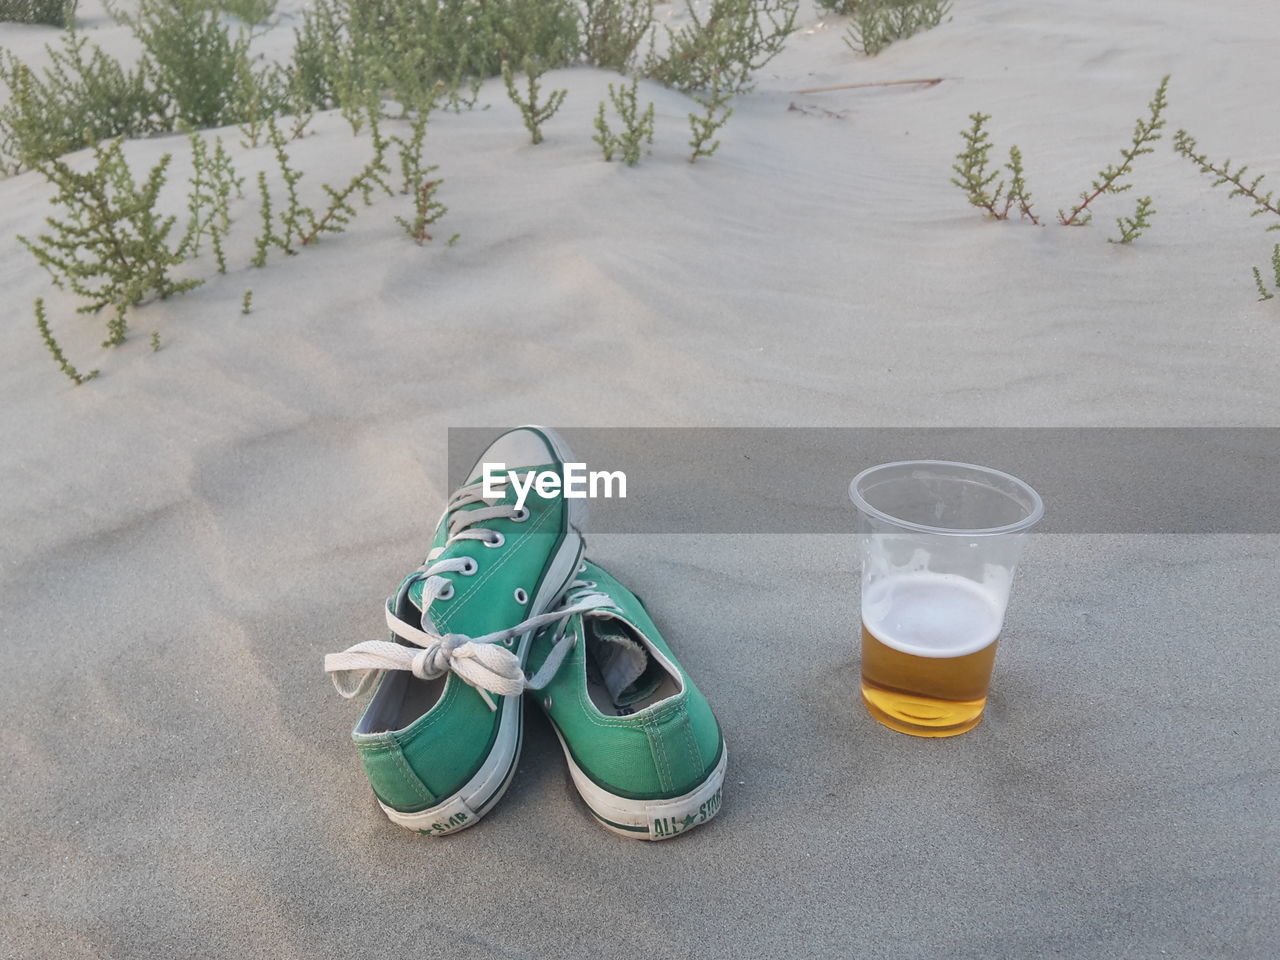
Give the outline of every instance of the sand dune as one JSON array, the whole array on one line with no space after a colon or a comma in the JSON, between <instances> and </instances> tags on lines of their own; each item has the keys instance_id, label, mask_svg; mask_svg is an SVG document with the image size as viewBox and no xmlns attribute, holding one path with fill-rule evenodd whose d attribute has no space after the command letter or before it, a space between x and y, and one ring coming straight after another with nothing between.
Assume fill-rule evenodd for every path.
<instances>
[{"instance_id":1,"label":"sand dune","mask_svg":"<svg viewBox=\"0 0 1280 960\"><path fill-rule=\"evenodd\" d=\"M688 98L645 82L658 114L654 152L634 169L602 163L589 134L610 74L571 68L545 78L570 96L534 148L497 80L483 87L485 110L433 118L427 151L445 179L441 241L419 249L392 223L405 198L381 198L342 236L250 269L256 204L240 200L229 270L188 295L138 309L127 345L103 351L100 323L77 316L14 238L38 229L51 193L37 173L0 180L0 509L4 671L0 670L3 956L448 956L1269 957L1280 932L1277 778L1270 709L1278 674L1274 580L1280 537L1049 537L1035 541L1008 622L990 716L976 732L945 744L911 741L875 726L854 698L855 575L847 530L825 537L597 537L591 552L637 587L719 712L733 751L724 812L705 832L651 849L598 832L573 793L550 731L533 721L516 786L481 827L435 843L389 825L373 803L346 739L354 715L321 674L321 655L381 631L381 598L414 563L444 500L446 428L535 421L565 426L1212 426L1280 423L1280 300L1257 304L1247 273L1275 240L1164 144L1138 167L1133 192L1099 203L1094 225L1079 230L984 221L947 180L969 112L988 111L997 144L1018 143L1043 212L1065 205L1118 153L1162 75L1171 74L1169 128L1188 127L1211 154L1250 162L1280 185L1275 4L956 1L952 22L864 59L842 45L843 21L806 8L803 28L737 106L715 158L686 164ZM312 192L359 169L369 144L332 113L292 148ZM103 374L77 390L58 374L33 329L31 302L40 295L72 360ZM1129 248L1106 243L1115 219L1148 192L1158 209L1151 232ZM180 136L128 143L134 170L172 151L176 181L190 160ZM0 44L33 61L53 31L2 25ZM806 87L937 75L941 84L795 94ZM94 40L125 56L130 38L88 5ZM271 159L227 130L235 161L251 177ZM284 56L292 20L285 16L260 49Z\"/></svg>"}]
</instances>

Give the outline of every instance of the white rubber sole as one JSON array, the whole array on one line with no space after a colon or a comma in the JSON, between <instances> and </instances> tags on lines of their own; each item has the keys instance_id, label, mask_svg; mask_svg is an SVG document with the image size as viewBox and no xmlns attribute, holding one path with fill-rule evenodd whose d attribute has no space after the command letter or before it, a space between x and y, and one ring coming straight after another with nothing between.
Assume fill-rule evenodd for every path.
<instances>
[{"instance_id":1,"label":"white rubber sole","mask_svg":"<svg viewBox=\"0 0 1280 960\"><path fill-rule=\"evenodd\" d=\"M577 765L554 722L552 726L564 752L574 786L598 821L606 830L627 838L654 841L670 839L711 820L720 811L723 781L727 764L727 747L722 747L720 760L707 778L692 791L679 797L660 800L636 800L612 794L591 780Z\"/></svg>"},{"instance_id":2,"label":"white rubber sole","mask_svg":"<svg viewBox=\"0 0 1280 960\"><path fill-rule=\"evenodd\" d=\"M475 824L502 798L513 778L523 741L523 695L502 697L498 733L492 750L479 770L458 792L430 808L413 812L398 811L378 801L380 807L392 822L425 835L438 836L457 832ZM565 499L567 520L565 536L543 579L527 616L532 617L547 611L555 604L581 564L585 549L584 531L587 512L585 499ZM554 431L544 427L536 427L548 437L561 463L573 461L573 456L564 440ZM519 637L516 650L522 664L526 661L534 630Z\"/></svg>"}]
</instances>

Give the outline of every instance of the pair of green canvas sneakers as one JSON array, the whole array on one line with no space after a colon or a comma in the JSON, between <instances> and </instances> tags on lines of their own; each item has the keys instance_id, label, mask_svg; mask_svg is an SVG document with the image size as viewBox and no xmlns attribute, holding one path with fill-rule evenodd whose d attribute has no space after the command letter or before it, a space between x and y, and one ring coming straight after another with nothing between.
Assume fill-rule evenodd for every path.
<instances>
[{"instance_id":1,"label":"pair of green canvas sneakers","mask_svg":"<svg viewBox=\"0 0 1280 960\"><path fill-rule=\"evenodd\" d=\"M364 642L326 658L325 667L342 696L353 697L374 685L374 694L351 734L378 802L392 821L427 835L442 835L472 826L498 802L514 776L523 738L523 695L527 689L546 713L562 745L573 784L602 826L624 836L655 841L676 836L711 819L719 810L727 755L717 721L706 700L671 652L639 598L584 555L585 500L543 495L530 484L523 507L508 473L484 490L483 464L502 463L519 478L550 471L563 478L563 464L574 461L562 438L547 428L521 427L499 437L483 454L465 484L450 497L424 564L405 579L385 607L390 640Z\"/></svg>"}]
</instances>

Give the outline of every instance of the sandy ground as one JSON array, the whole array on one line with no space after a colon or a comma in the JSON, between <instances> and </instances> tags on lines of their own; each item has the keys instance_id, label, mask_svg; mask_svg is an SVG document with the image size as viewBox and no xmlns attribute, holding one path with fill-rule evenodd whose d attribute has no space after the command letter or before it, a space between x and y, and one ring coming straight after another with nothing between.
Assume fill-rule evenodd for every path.
<instances>
[{"instance_id":1,"label":"sandy ground","mask_svg":"<svg viewBox=\"0 0 1280 960\"><path fill-rule=\"evenodd\" d=\"M322 654L381 633L381 598L415 563L445 497L446 428L535 421L564 426L1274 426L1280 423L1280 306L1256 303L1247 274L1275 240L1166 147L1141 162L1133 193L1101 204L1091 229L985 223L947 181L967 113L989 111L998 144L1018 143L1045 214L1068 202L1117 153L1162 75L1171 72L1169 130L1187 126L1210 154L1250 161L1280 184L1278 9L1273 3L957 0L952 22L865 60L839 42L843 22L806 10L804 28L737 108L714 160L685 164L687 99L653 86L659 129L653 154L634 170L600 162L589 128L608 75L571 69L549 79L571 93L535 149L497 83L484 88L488 110L434 120L429 140L459 243L419 249L396 232L404 199L381 199L347 234L257 271L247 267L257 207L243 200L231 273L178 300L141 308L124 349L100 350L101 326L74 315L13 237L37 229L50 191L36 174L0 181L0 572L4 667L0 674L0 957L274 956L888 957L1267 958L1280 938L1280 767L1275 735L1278 536L1038 536L1010 610L987 721L953 742L916 741L877 727L854 699L856 592L849 527L824 536L599 536L590 550L641 593L719 712L732 751L724 811L713 824L671 844L643 845L601 832L575 796L550 730L532 715L519 775L505 800L478 828L435 842L390 825L375 807L346 736L357 708L337 698L320 670ZM329 115L294 150L312 191L359 168L368 145ZM76 390L57 374L32 328L30 304L40 294L72 359L103 376ZM1114 219L1146 192L1159 209L1152 232L1129 249L1105 243ZM941 75L939 85L796 95L805 86ZM139 165L171 150L182 177L184 142L169 137L129 145ZM0 43L33 58L49 31L2 26ZM87 8L103 44L124 52L129 40ZM270 157L236 147L237 162L252 177ZM263 49L287 50L288 17Z\"/></svg>"}]
</instances>

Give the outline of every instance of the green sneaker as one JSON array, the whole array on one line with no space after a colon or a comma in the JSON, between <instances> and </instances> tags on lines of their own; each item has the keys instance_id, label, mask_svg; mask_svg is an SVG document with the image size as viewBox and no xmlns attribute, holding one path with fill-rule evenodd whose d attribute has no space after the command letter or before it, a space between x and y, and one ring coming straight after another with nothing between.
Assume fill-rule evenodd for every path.
<instances>
[{"instance_id":1,"label":"green sneaker","mask_svg":"<svg viewBox=\"0 0 1280 960\"><path fill-rule=\"evenodd\" d=\"M629 838L664 840L709 821L719 810L727 756L719 725L706 700L673 655L639 599L605 571L589 561L579 567L579 577L567 590L563 610L578 610L558 625L544 628L535 636L528 666L537 672L528 683L529 689L540 691L539 699L563 747L574 785L604 827Z\"/></svg>"},{"instance_id":2,"label":"green sneaker","mask_svg":"<svg viewBox=\"0 0 1280 960\"><path fill-rule=\"evenodd\" d=\"M342 696L354 697L376 681L376 690L351 734L379 804L393 822L428 835L446 834L473 825L498 801L511 780L522 743L524 666L536 628L569 615L567 605L548 615L579 567L584 544L585 500L541 497L531 484L523 508L517 509L515 490L507 477L497 484L503 496L484 499L483 463L504 462L510 470L552 471L563 477L563 464L573 459L562 439L545 428L522 427L502 435L479 459L466 484L454 493L438 525L426 562L404 580L385 606L390 641L367 641L326 657L325 667Z\"/></svg>"}]
</instances>

